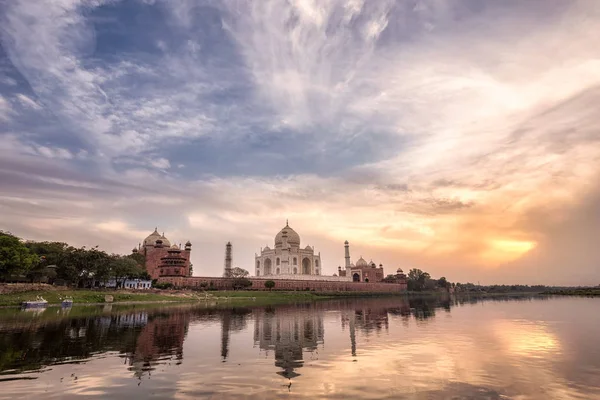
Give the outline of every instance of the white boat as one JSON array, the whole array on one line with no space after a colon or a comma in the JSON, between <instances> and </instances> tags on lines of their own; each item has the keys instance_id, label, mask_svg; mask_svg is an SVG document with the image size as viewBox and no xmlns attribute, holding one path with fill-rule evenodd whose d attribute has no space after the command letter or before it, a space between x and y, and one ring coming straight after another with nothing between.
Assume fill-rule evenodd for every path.
<instances>
[{"instance_id":1,"label":"white boat","mask_svg":"<svg viewBox=\"0 0 600 400\"><path fill-rule=\"evenodd\" d=\"M71 298L66 298L62 300L61 305L63 307L71 307L73 304L73 299Z\"/></svg>"},{"instance_id":2,"label":"white boat","mask_svg":"<svg viewBox=\"0 0 600 400\"><path fill-rule=\"evenodd\" d=\"M26 301L22 302L22 307L27 308L38 308L45 307L48 305L48 301L43 298L44 297L38 296L37 296L36 300L30 301Z\"/></svg>"}]
</instances>

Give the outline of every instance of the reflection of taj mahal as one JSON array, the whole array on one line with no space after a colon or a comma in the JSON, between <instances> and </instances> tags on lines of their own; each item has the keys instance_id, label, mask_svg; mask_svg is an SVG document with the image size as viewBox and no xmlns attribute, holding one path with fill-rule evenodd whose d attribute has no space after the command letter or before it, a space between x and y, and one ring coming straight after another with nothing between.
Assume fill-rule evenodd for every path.
<instances>
[{"instance_id":1,"label":"reflection of taj mahal","mask_svg":"<svg viewBox=\"0 0 600 400\"><path fill-rule=\"evenodd\" d=\"M264 312L255 314L254 337L255 345L258 345L261 351L274 351L275 365L283 370L276 374L289 378L293 378L300 375L295 370L303 366L304 362L304 352L313 353L324 343L324 326L322 314L317 312L303 313L295 312Z\"/></svg>"},{"instance_id":2,"label":"reflection of taj mahal","mask_svg":"<svg viewBox=\"0 0 600 400\"><path fill-rule=\"evenodd\" d=\"M320 253L315 255L314 247L308 246L301 248L299 235L287 224L275 237L275 247L272 249L267 246L261 250L260 255L255 255L255 270L256 276L268 276L272 275L281 278L299 279L299 275L308 276L317 276L321 275L321 262Z\"/></svg>"}]
</instances>

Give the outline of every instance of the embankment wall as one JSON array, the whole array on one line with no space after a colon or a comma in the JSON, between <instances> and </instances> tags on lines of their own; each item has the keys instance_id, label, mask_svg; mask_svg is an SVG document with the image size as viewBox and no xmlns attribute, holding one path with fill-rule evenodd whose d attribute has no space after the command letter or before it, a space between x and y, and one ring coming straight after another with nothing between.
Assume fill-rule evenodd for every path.
<instances>
[{"instance_id":1,"label":"embankment wall","mask_svg":"<svg viewBox=\"0 0 600 400\"><path fill-rule=\"evenodd\" d=\"M275 283L273 290L286 290L290 291L301 290L306 290L324 292L401 292L407 290L406 282L394 283L374 283L352 282L326 281L313 281L285 280L279 279L274 281ZM233 279L218 277L162 277L158 279L158 283L171 283L174 287L181 288L200 289L202 282L205 282L207 287L211 287L218 290L232 290ZM252 285L248 290L268 290L265 286L265 282L269 280L264 278L248 277Z\"/></svg>"}]
</instances>

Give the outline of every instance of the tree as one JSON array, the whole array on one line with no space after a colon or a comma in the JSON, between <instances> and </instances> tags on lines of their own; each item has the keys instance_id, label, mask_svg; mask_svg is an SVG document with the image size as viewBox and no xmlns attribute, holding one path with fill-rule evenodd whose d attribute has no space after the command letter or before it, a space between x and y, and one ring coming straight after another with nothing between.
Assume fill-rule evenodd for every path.
<instances>
[{"instance_id":1,"label":"tree","mask_svg":"<svg viewBox=\"0 0 600 400\"><path fill-rule=\"evenodd\" d=\"M270 292L275 286L275 282L272 280L267 280L264 284L265 288L269 289Z\"/></svg>"},{"instance_id":2,"label":"tree","mask_svg":"<svg viewBox=\"0 0 600 400\"><path fill-rule=\"evenodd\" d=\"M231 271L232 282L232 286L234 290L243 289L252 286L252 282L246 277L249 276L249 272L246 270L238 267L234 267Z\"/></svg>"},{"instance_id":3,"label":"tree","mask_svg":"<svg viewBox=\"0 0 600 400\"><path fill-rule=\"evenodd\" d=\"M239 267L234 267L231 271L231 277L234 278L244 278L248 276L249 276L249 272L246 270Z\"/></svg>"},{"instance_id":4,"label":"tree","mask_svg":"<svg viewBox=\"0 0 600 400\"><path fill-rule=\"evenodd\" d=\"M7 232L0 231L0 278L8 278L15 275L26 275L32 267L37 263L39 263L39 256L32 254L29 250L19 238Z\"/></svg>"},{"instance_id":5,"label":"tree","mask_svg":"<svg viewBox=\"0 0 600 400\"><path fill-rule=\"evenodd\" d=\"M232 286L234 290L244 289L252 286L252 282L248 279L244 277L240 277L238 278L234 278L232 284Z\"/></svg>"},{"instance_id":6,"label":"tree","mask_svg":"<svg viewBox=\"0 0 600 400\"><path fill-rule=\"evenodd\" d=\"M140 266L136 261L129 257L125 257L113 254L110 258L111 276L115 278L115 280L138 277L144 272Z\"/></svg>"},{"instance_id":7,"label":"tree","mask_svg":"<svg viewBox=\"0 0 600 400\"><path fill-rule=\"evenodd\" d=\"M438 279L438 286L442 288L447 288L449 287L449 283L447 281L445 277L442 277Z\"/></svg>"},{"instance_id":8,"label":"tree","mask_svg":"<svg viewBox=\"0 0 600 400\"><path fill-rule=\"evenodd\" d=\"M142 254L138 252L128 255L128 257L136 261L141 268L145 268L145 256Z\"/></svg>"},{"instance_id":9,"label":"tree","mask_svg":"<svg viewBox=\"0 0 600 400\"><path fill-rule=\"evenodd\" d=\"M422 291L425 287L428 280L430 280L430 274L419 269L414 268L409 271L408 276L408 290L417 291Z\"/></svg>"}]
</instances>

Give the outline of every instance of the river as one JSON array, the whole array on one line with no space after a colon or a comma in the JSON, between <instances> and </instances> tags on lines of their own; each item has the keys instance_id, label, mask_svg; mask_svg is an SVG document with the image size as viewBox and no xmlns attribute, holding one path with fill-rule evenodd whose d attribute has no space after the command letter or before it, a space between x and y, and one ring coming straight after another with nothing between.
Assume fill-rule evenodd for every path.
<instances>
[{"instance_id":1,"label":"river","mask_svg":"<svg viewBox=\"0 0 600 400\"><path fill-rule=\"evenodd\" d=\"M328 300L307 304L246 307L229 304L217 309L206 306L144 307L76 307L69 309L51 308L40 312L0 309L0 399L89 397L119 399L148 398L222 399L227 398L428 399L600 399L600 298L540 297L448 298L390 298Z\"/></svg>"}]
</instances>

